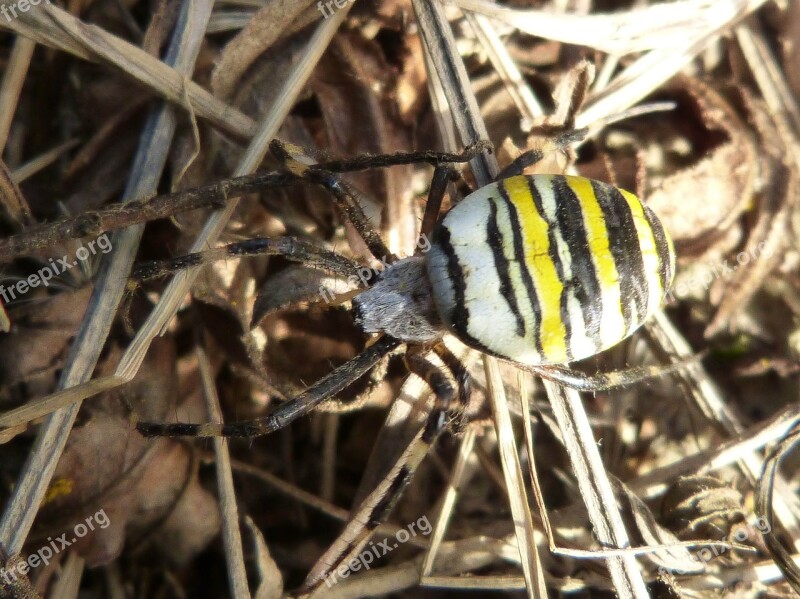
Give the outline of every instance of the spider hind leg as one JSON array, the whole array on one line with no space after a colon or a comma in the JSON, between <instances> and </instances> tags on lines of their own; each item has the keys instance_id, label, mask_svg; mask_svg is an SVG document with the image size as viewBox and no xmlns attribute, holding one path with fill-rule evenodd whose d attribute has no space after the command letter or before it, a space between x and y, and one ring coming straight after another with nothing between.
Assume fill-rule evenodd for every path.
<instances>
[{"instance_id":1,"label":"spider hind leg","mask_svg":"<svg viewBox=\"0 0 800 599\"><path fill-rule=\"evenodd\" d=\"M656 365L636 367L590 375L566 367L554 365L540 366L529 366L518 364L522 369L527 370L541 377L579 391L588 392L598 392L633 385L643 381L674 373L698 363L706 356L705 352L665 365Z\"/></svg>"},{"instance_id":2,"label":"spider hind leg","mask_svg":"<svg viewBox=\"0 0 800 599\"><path fill-rule=\"evenodd\" d=\"M142 422L137 423L136 428L143 436L226 437L249 438L265 435L283 428L298 418L310 412L322 402L332 397L372 369L377 363L401 344L399 340L385 336L368 347L354 358L340 366L296 397L282 404L268 415L252 420L225 424L215 423L194 424L190 423L164 423Z\"/></svg>"},{"instance_id":3,"label":"spider hind leg","mask_svg":"<svg viewBox=\"0 0 800 599\"><path fill-rule=\"evenodd\" d=\"M347 563L361 552L380 523L386 520L412 478L417 468L449 421L457 391L442 368L416 352L405 355L405 360L409 370L423 379L434 393L434 403L423 425L380 483L364 500L355 511L352 518L341 534L312 569L304 583L303 591L312 590L324 581L335 580L339 566ZM446 368L452 371L451 367L446 363ZM459 373L452 373L458 379Z\"/></svg>"}]
</instances>

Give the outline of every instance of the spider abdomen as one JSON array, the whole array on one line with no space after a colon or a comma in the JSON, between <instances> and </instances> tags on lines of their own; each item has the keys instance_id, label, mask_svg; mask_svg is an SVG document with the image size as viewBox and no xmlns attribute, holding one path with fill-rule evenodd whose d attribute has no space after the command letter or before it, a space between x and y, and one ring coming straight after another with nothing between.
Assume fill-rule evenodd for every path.
<instances>
[{"instance_id":1,"label":"spider abdomen","mask_svg":"<svg viewBox=\"0 0 800 599\"><path fill-rule=\"evenodd\" d=\"M585 358L613 346L633 332L659 307L674 275L675 259L672 242L658 218L632 194L610 185L581 177L554 175L514 176L476 190L446 214L433 232L431 249L426 256L426 267L438 313L450 330L464 342L480 350L529 365L560 363Z\"/></svg>"}]
</instances>

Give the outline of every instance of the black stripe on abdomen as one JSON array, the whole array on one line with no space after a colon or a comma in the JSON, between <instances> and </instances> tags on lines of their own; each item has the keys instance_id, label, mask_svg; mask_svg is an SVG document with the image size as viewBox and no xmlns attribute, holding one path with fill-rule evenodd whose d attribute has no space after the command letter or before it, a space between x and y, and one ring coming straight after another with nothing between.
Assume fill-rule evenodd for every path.
<instances>
[{"instance_id":1,"label":"black stripe on abdomen","mask_svg":"<svg viewBox=\"0 0 800 599\"><path fill-rule=\"evenodd\" d=\"M505 255L504 241L499 229L497 222L498 210L495 198L489 198L490 214L487 224L487 242L491 250L500 283L500 291L517 323L517 335L524 338L526 334L525 322L518 306L516 295L510 276L510 264Z\"/></svg>"},{"instance_id":2,"label":"black stripe on abdomen","mask_svg":"<svg viewBox=\"0 0 800 599\"><path fill-rule=\"evenodd\" d=\"M658 256L658 267L662 293L666 293L668 289L673 276L670 255L670 249L663 226L657 216L647 206L643 206L643 210L648 224L652 230Z\"/></svg>"},{"instance_id":3,"label":"black stripe on abdomen","mask_svg":"<svg viewBox=\"0 0 800 599\"><path fill-rule=\"evenodd\" d=\"M535 329L532 333L532 338L539 356L544 356L540 333L542 320L541 307L539 301L528 266L522 234L521 223L514 204L510 199L504 184L500 181L498 188L507 206L514 250L514 258L520 271L520 276L525 287L524 291L529 300L535 320Z\"/></svg>"},{"instance_id":4,"label":"black stripe on abdomen","mask_svg":"<svg viewBox=\"0 0 800 599\"><path fill-rule=\"evenodd\" d=\"M556 274L563 286L560 299L560 316L564 327L566 352L569 359L572 355L572 324L569 316L568 297L571 281L566 279L564 271L564 265L559 254L556 236L557 221L551 220L545 211L540 193L532 177L525 177L536 209L541 217L548 225L548 251L556 271ZM558 204L558 197L554 189L554 194L556 205ZM542 330L540 326L540 335Z\"/></svg>"},{"instance_id":5,"label":"black stripe on abdomen","mask_svg":"<svg viewBox=\"0 0 800 599\"><path fill-rule=\"evenodd\" d=\"M600 334L603 305L600 284L591 252L584 222L584 213L582 203L564 177L553 177L553 184L557 204L556 209L558 224L566 241L571 258L572 287L575 291L576 298L580 304L585 325L585 336L595 341L595 348L599 349L603 343Z\"/></svg>"},{"instance_id":6,"label":"black stripe on abdomen","mask_svg":"<svg viewBox=\"0 0 800 599\"><path fill-rule=\"evenodd\" d=\"M620 192L614 187L592 180L591 184L604 215L609 241L609 247L613 257L619 277L622 311L627 331L631 331L632 325L641 323L646 315L648 299L648 281L644 268L644 264L638 234L630 207ZM631 312L631 299L632 298L636 313Z\"/></svg>"}]
</instances>

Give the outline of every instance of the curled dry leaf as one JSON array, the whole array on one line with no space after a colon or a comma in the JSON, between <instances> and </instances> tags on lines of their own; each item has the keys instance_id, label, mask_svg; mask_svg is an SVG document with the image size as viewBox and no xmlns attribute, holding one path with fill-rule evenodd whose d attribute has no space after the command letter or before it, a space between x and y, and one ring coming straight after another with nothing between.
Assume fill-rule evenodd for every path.
<instances>
[{"instance_id":1,"label":"curled dry leaf","mask_svg":"<svg viewBox=\"0 0 800 599\"><path fill-rule=\"evenodd\" d=\"M701 255L714 247L716 256L731 249L725 234L751 204L758 170L757 149L753 132L749 130L732 105L720 94L707 85L689 77L680 77L681 86L690 93L691 103L685 108L696 111L707 133L705 138L696 133L689 137L690 143L708 144L710 140L722 138L700 161L665 178L658 187L647 195L647 203L663 220L675 242L679 257ZM722 248L716 247L721 242L725 244Z\"/></svg>"},{"instance_id":2,"label":"curled dry leaf","mask_svg":"<svg viewBox=\"0 0 800 599\"><path fill-rule=\"evenodd\" d=\"M732 527L736 524L744 521L745 517L743 511L744 499L737 489L715 477L698 475L679 478L668 490L663 497L661 511L666 524L682 539L704 539L721 540L727 538Z\"/></svg>"},{"instance_id":3,"label":"curled dry leaf","mask_svg":"<svg viewBox=\"0 0 800 599\"><path fill-rule=\"evenodd\" d=\"M255 326L264 318L274 312L284 309L302 302L317 303L321 302L323 306L339 300L339 298L357 289L346 279L325 274L317 270L301 266L290 266L266 280L259 292L253 310L253 315L251 326Z\"/></svg>"},{"instance_id":4,"label":"curled dry leaf","mask_svg":"<svg viewBox=\"0 0 800 599\"><path fill-rule=\"evenodd\" d=\"M768 108L744 89L742 94L745 105L751 115L750 119L759 135L761 151L762 179L753 222L746 240L741 246L735 257L734 272L729 281L717 280L712 288L711 301L718 306L716 314L706 327L705 336L710 337L721 331L762 286L768 275L782 260L782 249L787 246L786 239L790 224L790 218L800 190L798 186L799 166L785 160L788 150L772 121Z\"/></svg>"}]
</instances>

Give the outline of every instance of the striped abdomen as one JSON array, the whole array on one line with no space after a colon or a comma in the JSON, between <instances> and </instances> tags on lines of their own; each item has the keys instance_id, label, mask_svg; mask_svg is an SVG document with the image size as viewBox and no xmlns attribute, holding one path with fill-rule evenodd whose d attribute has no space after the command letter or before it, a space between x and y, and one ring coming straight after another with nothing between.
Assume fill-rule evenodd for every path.
<instances>
[{"instance_id":1,"label":"striped abdomen","mask_svg":"<svg viewBox=\"0 0 800 599\"><path fill-rule=\"evenodd\" d=\"M432 246L425 259L438 312L451 331L467 344L489 353L530 365L557 363L586 358L618 343L640 326L659 306L672 281L676 261L671 240L656 216L635 195L604 183L580 177L552 175L515 176L476 190L446 214L433 233Z\"/></svg>"}]
</instances>

